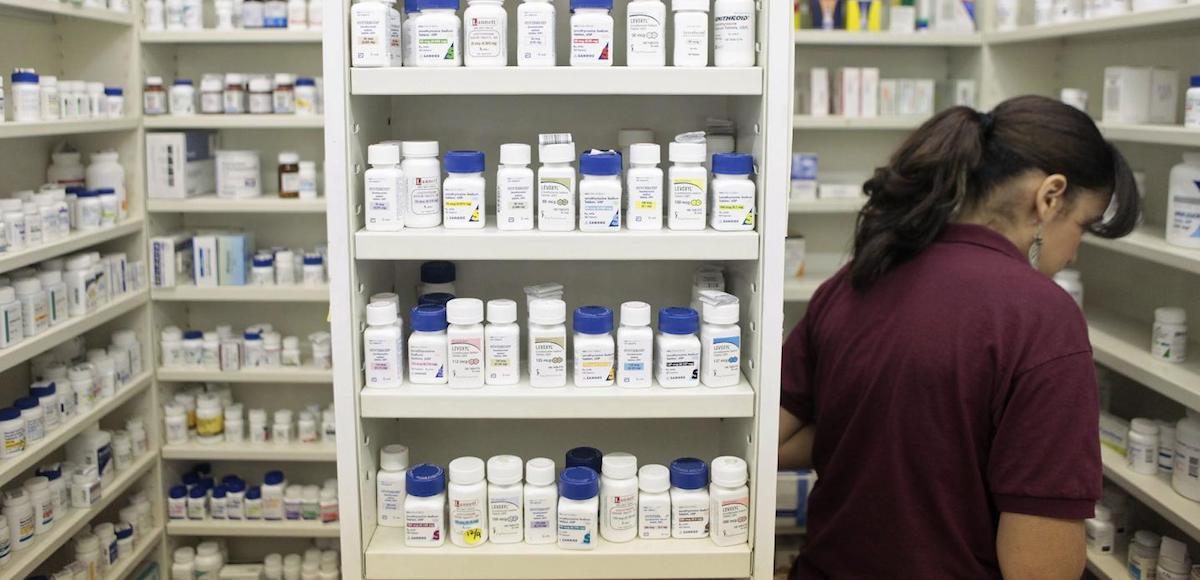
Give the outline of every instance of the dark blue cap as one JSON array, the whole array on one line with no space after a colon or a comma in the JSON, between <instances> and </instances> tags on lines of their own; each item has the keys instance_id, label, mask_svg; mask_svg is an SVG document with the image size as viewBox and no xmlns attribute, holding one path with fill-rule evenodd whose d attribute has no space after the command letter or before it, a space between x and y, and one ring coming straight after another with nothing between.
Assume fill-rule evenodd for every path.
<instances>
[{"instance_id":1,"label":"dark blue cap","mask_svg":"<svg viewBox=\"0 0 1200 580\"><path fill-rule=\"evenodd\" d=\"M239 479L230 481L223 483L228 492L241 492L245 490L245 482Z\"/></svg>"},{"instance_id":2,"label":"dark blue cap","mask_svg":"<svg viewBox=\"0 0 1200 580\"><path fill-rule=\"evenodd\" d=\"M215 486L215 480L211 477L204 477L202 476L197 484L199 485L207 490L212 490Z\"/></svg>"},{"instance_id":3,"label":"dark blue cap","mask_svg":"<svg viewBox=\"0 0 1200 580\"><path fill-rule=\"evenodd\" d=\"M438 332L446 329L448 325L446 314L446 307L438 304L422 304L412 308L410 312L410 320L413 331L432 332Z\"/></svg>"},{"instance_id":4,"label":"dark blue cap","mask_svg":"<svg viewBox=\"0 0 1200 580\"><path fill-rule=\"evenodd\" d=\"M108 96L119 96L123 94L122 88L118 87L105 87L104 94Z\"/></svg>"},{"instance_id":5,"label":"dark blue cap","mask_svg":"<svg viewBox=\"0 0 1200 580\"><path fill-rule=\"evenodd\" d=\"M451 283L455 281L456 277L456 267L453 262L442 260L423 262L420 268L420 279L422 283L437 284Z\"/></svg>"},{"instance_id":6,"label":"dark blue cap","mask_svg":"<svg viewBox=\"0 0 1200 580\"><path fill-rule=\"evenodd\" d=\"M611 10L613 6L612 0L571 0L570 5L570 10L574 11L578 9L586 9L590 8Z\"/></svg>"},{"instance_id":7,"label":"dark blue cap","mask_svg":"<svg viewBox=\"0 0 1200 580\"><path fill-rule=\"evenodd\" d=\"M597 473L600 472L602 465L602 452L596 448L590 447L577 447L567 451L565 457L565 467L569 468L579 466L588 467Z\"/></svg>"},{"instance_id":8,"label":"dark blue cap","mask_svg":"<svg viewBox=\"0 0 1200 580\"><path fill-rule=\"evenodd\" d=\"M688 457L674 460L670 465L670 481L672 486L684 489L703 489L708 483L708 465L701 459Z\"/></svg>"},{"instance_id":9,"label":"dark blue cap","mask_svg":"<svg viewBox=\"0 0 1200 580\"><path fill-rule=\"evenodd\" d=\"M177 86L189 86L193 85L193 81L190 79L176 79L173 84Z\"/></svg>"},{"instance_id":10,"label":"dark blue cap","mask_svg":"<svg viewBox=\"0 0 1200 580\"><path fill-rule=\"evenodd\" d=\"M315 86L315 79L307 77L298 77L295 83L295 86Z\"/></svg>"},{"instance_id":11,"label":"dark blue cap","mask_svg":"<svg viewBox=\"0 0 1200 580\"><path fill-rule=\"evenodd\" d=\"M573 314L574 331L585 334L602 334L611 333L613 326L613 311L607 307L591 305L578 307Z\"/></svg>"},{"instance_id":12,"label":"dark blue cap","mask_svg":"<svg viewBox=\"0 0 1200 580\"><path fill-rule=\"evenodd\" d=\"M669 334L683 335L696 333L698 329L699 319L697 312L691 308L683 307L669 307L659 310L659 331Z\"/></svg>"},{"instance_id":13,"label":"dark blue cap","mask_svg":"<svg viewBox=\"0 0 1200 580\"><path fill-rule=\"evenodd\" d=\"M430 497L441 493L445 486L445 473L441 467L433 464L419 464L409 470L406 476L406 491L408 495L420 497Z\"/></svg>"},{"instance_id":14,"label":"dark blue cap","mask_svg":"<svg viewBox=\"0 0 1200 580\"><path fill-rule=\"evenodd\" d=\"M13 72L11 76L11 80L13 83L24 82L28 82L37 83L39 80L39 75L35 72Z\"/></svg>"},{"instance_id":15,"label":"dark blue cap","mask_svg":"<svg viewBox=\"0 0 1200 580\"><path fill-rule=\"evenodd\" d=\"M99 188L95 190L96 195L115 194L115 189L111 188Z\"/></svg>"},{"instance_id":16,"label":"dark blue cap","mask_svg":"<svg viewBox=\"0 0 1200 580\"><path fill-rule=\"evenodd\" d=\"M484 163L485 157L483 152L477 151L470 151L454 150L446 153L444 159L445 168L448 173L478 173L484 171Z\"/></svg>"},{"instance_id":17,"label":"dark blue cap","mask_svg":"<svg viewBox=\"0 0 1200 580\"><path fill-rule=\"evenodd\" d=\"M753 158L750 154L736 153L719 153L712 156L712 169L713 173L727 175L750 175L753 171Z\"/></svg>"},{"instance_id":18,"label":"dark blue cap","mask_svg":"<svg viewBox=\"0 0 1200 580\"><path fill-rule=\"evenodd\" d=\"M198 330L188 330L183 333L183 339L203 339L203 332Z\"/></svg>"},{"instance_id":19,"label":"dark blue cap","mask_svg":"<svg viewBox=\"0 0 1200 580\"><path fill-rule=\"evenodd\" d=\"M227 491L227 487L224 485L218 485L213 489L212 496L214 498L222 498L226 496Z\"/></svg>"},{"instance_id":20,"label":"dark blue cap","mask_svg":"<svg viewBox=\"0 0 1200 580\"><path fill-rule=\"evenodd\" d=\"M199 476L194 473L185 473L181 479L184 484L189 487L197 485L199 481Z\"/></svg>"},{"instance_id":21,"label":"dark blue cap","mask_svg":"<svg viewBox=\"0 0 1200 580\"><path fill-rule=\"evenodd\" d=\"M233 474L229 474L221 478L221 482L227 485L234 481L241 481L237 475Z\"/></svg>"},{"instance_id":22,"label":"dark blue cap","mask_svg":"<svg viewBox=\"0 0 1200 580\"><path fill-rule=\"evenodd\" d=\"M253 266L258 267L268 267L273 266L273 257L269 255L256 255L253 259Z\"/></svg>"},{"instance_id":23,"label":"dark blue cap","mask_svg":"<svg viewBox=\"0 0 1200 580\"><path fill-rule=\"evenodd\" d=\"M23 410L37 408L39 407L39 403L37 399L33 397L23 397L15 400L13 404L15 408Z\"/></svg>"},{"instance_id":24,"label":"dark blue cap","mask_svg":"<svg viewBox=\"0 0 1200 580\"><path fill-rule=\"evenodd\" d=\"M323 261L320 254L306 254L303 258L303 265L322 265Z\"/></svg>"},{"instance_id":25,"label":"dark blue cap","mask_svg":"<svg viewBox=\"0 0 1200 580\"><path fill-rule=\"evenodd\" d=\"M614 176L620 174L622 162L620 154L612 151L602 151L604 152L583 153L580 159L580 170L582 174L589 175Z\"/></svg>"},{"instance_id":26,"label":"dark blue cap","mask_svg":"<svg viewBox=\"0 0 1200 580\"><path fill-rule=\"evenodd\" d=\"M186 497L188 492L186 486L182 485L177 485L170 488L169 493L169 497L173 499L178 499Z\"/></svg>"},{"instance_id":27,"label":"dark blue cap","mask_svg":"<svg viewBox=\"0 0 1200 580\"><path fill-rule=\"evenodd\" d=\"M590 467L582 466L565 468L559 479L559 492L562 497L574 500L586 500L597 496L599 487L597 472Z\"/></svg>"},{"instance_id":28,"label":"dark blue cap","mask_svg":"<svg viewBox=\"0 0 1200 580\"><path fill-rule=\"evenodd\" d=\"M457 10L459 7L459 0L416 0L420 10L439 9L450 9Z\"/></svg>"},{"instance_id":29,"label":"dark blue cap","mask_svg":"<svg viewBox=\"0 0 1200 580\"><path fill-rule=\"evenodd\" d=\"M81 186L70 186L65 189L67 194L74 194L78 195L86 189Z\"/></svg>"},{"instance_id":30,"label":"dark blue cap","mask_svg":"<svg viewBox=\"0 0 1200 580\"><path fill-rule=\"evenodd\" d=\"M266 473L264 477L264 483L266 484L273 485L282 483L284 480L284 475L282 471L276 471L271 471Z\"/></svg>"},{"instance_id":31,"label":"dark blue cap","mask_svg":"<svg viewBox=\"0 0 1200 580\"><path fill-rule=\"evenodd\" d=\"M134 531L132 527L126 527L113 530L117 539L122 539L131 538Z\"/></svg>"},{"instance_id":32,"label":"dark blue cap","mask_svg":"<svg viewBox=\"0 0 1200 580\"><path fill-rule=\"evenodd\" d=\"M448 293L442 293L432 293L421 295L418 299L418 305L433 305L444 306L451 300L455 299L455 295Z\"/></svg>"},{"instance_id":33,"label":"dark blue cap","mask_svg":"<svg viewBox=\"0 0 1200 580\"><path fill-rule=\"evenodd\" d=\"M207 496L207 489L201 485L197 485L192 487L189 494L189 497L194 499L203 498Z\"/></svg>"},{"instance_id":34,"label":"dark blue cap","mask_svg":"<svg viewBox=\"0 0 1200 580\"><path fill-rule=\"evenodd\" d=\"M244 340L260 340L260 333L256 331L246 331L243 336Z\"/></svg>"},{"instance_id":35,"label":"dark blue cap","mask_svg":"<svg viewBox=\"0 0 1200 580\"><path fill-rule=\"evenodd\" d=\"M94 197L100 194L96 191L89 190L85 189L81 189L76 195L81 198L88 197Z\"/></svg>"},{"instance_id":36,"label":"dark blue cap","mask_svg":"<svg viewBox=\"0 0 1200 580\"><path fill-rule=\"evenodd\" d=\"M261 487L255 486L250 488L246 491L245 498L248 499L261 499Z\"/></svg>"},{"instance_id":37,"label":"dark blue cap","mask_svg":"<svg viewBox=\"0 0 1200 580\"><path fill-rule=\"evenodd\" d=\"M17 409L9 407L9 408L0 409L0 420L11 420L16 419L20 417L20 411Z\"/></svg>"},{"instance_id":38,"label":"dark blue cap","mask_svg":"<svg viewBox=\"0 0 1200 580\"><path fill-rule=\"evenodd\" d=\"M404 0L404 11L407 13L419 12L419 5L418 0Z\"/></svg>"},{"instance_id":39,"label":"dark blue cap","mask_svg":"<svg viewBox=\"0 0 1200 580\"><path fill-rule=\"evenodd\" d=\"M60 464L55 463L48 466L39 467L36 471L36 475L43 476L52 481L61 477L61 472L62 468ZM185 492L186 494L186 487Z\"/></svg>"},{"instance_id":40,"label":"dark blue cap","mask_svg":"<svg viewBox=\"0 0 1200 580\"><path fill-rule=\"evenodd\" d=\"M56 393L56 387L54 383L50 383L49 385L35 387L31 388L31 395L39 398L52 395Z\"/></svg>"}]
</instances>

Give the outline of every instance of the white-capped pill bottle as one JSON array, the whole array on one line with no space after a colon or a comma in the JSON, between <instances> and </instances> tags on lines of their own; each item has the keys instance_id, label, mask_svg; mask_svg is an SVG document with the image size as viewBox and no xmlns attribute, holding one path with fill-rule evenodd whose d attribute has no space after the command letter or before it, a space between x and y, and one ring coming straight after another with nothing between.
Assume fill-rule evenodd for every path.
<instances>
[{"instance_id":1,"label":"white-capped pill bottle","mask_svg":"<svg viewBox=\"0 0 1200 580\"><path fill-rule=\"evenodd\" d=\"M580 172L583 177L579 183L579 227L580 231L603 232L618 232L621 228L622 187L620 178L621 168L621 156L613 151L592 151L583 153L580 160Z\"/></svg>"},{"instance_id":2,"label":"white-capped pill bottle","mask_svg":"<svg viewBox=\"0 0 1200 580\"><path fill-rule=\"evenodd\" d=\"M669 146L669 155L672 165L668 172L669 190L668 213L668 228L674 230L698 231L706 228L706 210L708 183L708 174L703 165L706 153L706 145L702 143L686 143L672 142Z\"/></svg>"},{"instance_id":3,"label":"white-capped pill bottle","mask_svg":"<svg viewBox=\"0 0 1200 580\"><path fill-rule=\"evenodd\" d=\"M558 494L555 482L555 465L553 460L544 457L530 459L526 464L526 483L524 487L524 542L530 544L551 544L557 541L557 512Z\"/></svg>"},{"instance_id":4,"label":"white-capped pill bottle","mask_svg":"<svg viewBox=\"0 0 1200 580\"><path fill-rule=\"evenodd\" d=\"M709 495L707 487L709 476L708 466L701 460L696 458L681 458L673 461L670 466L672 517L672 538L683 539L708 537L709 532Z\"/></svg>"},{"instance_id":5,"label":"white-capped pill bottle","mask_svg":"<svg viewBox=\"0 0 1200 580\"><path fill-rule=\"evenodd\" d=\"M632 0L627 5L626 65L630 67L662 67L666 65L666 6L662 0Z\"/></svg>"},{"instance_id":6,"label":"white-capped pill bottle","mask_svg":"<svg viewBox=\"0 0 1200 580\"><path fill-rule=\"evenodd\" d=\"M389 52L390 40L389 4L381 0L358 0L353 5L350 12L351 48L351 66L362 68L388 67L392 63Z\"/></svg>"},{"instance_id":7,"label":"white-capped pill bottle","mask_svg":"<svg viewBox=\"0 0 1200 580\"><path fill-rule=\"evenodd\" d=\"M489 385L514 385L520 380L520 330L517 321L517 306L515 301L507 299L494 299L487 302L487 325L484 330L485 354L485 383Z\"/></svg>"},{"instance_id":8,"label":"white-capped pill bottle","mask_svg":"<svg viewBox=\"0 0 1200 580\"><path fill-rule=\"evenodd\" d=\"M508 65L507 41L508 19L502 0L468 0L468 7L464 13L464 44L465 48L464 61L466 67L503 67Z\"/></svg>"},{"instance_id":9,"label":"white-capped pill bottle","mask_svg":"<svg viewBox=\"0 0 1200 580\"><path fill-rule=\"evenodd\" d=\"M617 359L616 364L617 372L616 381L619 386L627 388L649 388L653 381L653 353L654 335L650 326L651 318L651 306L644 302L632 301L621 304L620 325L617 332Z\"/></svg>"},{"instance_id":10,"label":"white-capped pill bottle","mask_svg":"<svg viewBox=\"0 0 1200 580\"><path fill-rule=\"evenodd\" d=\"M488 537L493 543L503 544L520 543L524 537L523 510L523 493L522 478L523 462L520 457L513 455L496 455L487 460L487 504L489 532Z\"/></svg>"},{"instance_id":11,"label":"white-capped pill bottle","mask_svg":"<svg viewBox=\"0 0 1200 580\"><path fill-rule=\"evenodd\" d=\"M743 459L731 456L721 456L713 459L711 466L710 507L710 535L714 543L719 546L728 546L747 543L750 515L750 495L748 485L748 467Z\"/></svg>"},{"instance_id":12,"label":"white-capped pill bottle","mask_svg":"<svg viewBox=\"0 0 1200 580\"><path fill-rule=\"evenodd\" d=\"M458 298L450 301L446 306L447 318L449 325L447 332L448 348L448 385L452 388L478 388L484 386L484 336L482 323L484 316L484 309L482 300L471 298Z\"/></svg>"},{"instance_id":13,"label":"white-capped pill bottle","mask_svg":"<svg viewBox=\"0 0 1200 580\"><path fill-rule=\"evenodd\" d=\"M642 466L638 471L639 496L638 501L638 538L643 539L669 539L671 535L671 508L669 470L663 465L652 464Z\"/></svg>"},{"instance_id":14,"label":"white-capped pill bottle","mask_svg":"<svg viewBox=\"0 0 1200 580\"><path fill-rule=\"evenodd\" d=\"M693 387L699 385L701 350L700 340L695 336L698 329L698 315L694 309L682 307L667 307L659 311L659 333L656 339L655 357L656 379L661 386L668 388Z\"/></svg>"},{"instance_id":15,"label":"white-capped pill bottle","mask_svg":"<svg viewBox=\"0 0 1200 580\"><path fill-rule=\"evenodd\" d=\"M431 464L420 464L413 467L406 475L406 497L404 501L405 545L409 547L439 547L444 544L446 531L445 518L446 509L445 474L441 467Z\"/></svg>"},{"instance_id":16,"label":"white-capped pill bottle","mask_svg":"<svg viewBox=\"0 0 1200 580\"><path fill-rule=\"evenodd\" d=\"M395 304L390 302L373 302L367 305L367 321L369 326L364 332L364 341L366 376L366 387L371 388L394 388L403 385L402 363L403 359L402 334L401 330L396 324L398 319Z\"/></svg>"},{"instance_id":17,"label":"white-capped pill bottle","mask_svg":"<svg viewBox=\"0 0 1200 580\"><path fill-rule=\"evenodd\" d=\"M484 481L485 465L482 459L470 456L453 459L448 466L450 482L448 486L448 500L451 540L454 545L465 547L474 547L487 543L488 533L486 485Z\"/></svg>"},{"instance_id":18,"label":"white-capped pill bottle","mask_svg":"<svg viewBox=\"0 0 1200 580\"><path fill-rule=\"evenodd\" d=\"M408 210L405 214L405 223L406 227L421 228L435 227L442 224L442 207L441 168L438 160L439 148L437 141L403 141L401 147L404 159L401 165L405 180L405 194L408 199Z\"/></svg>"},{"instance_id":19,"label":"white-capped pill bottle","mask_svg":"<svg viewBox=\"0 0 1200 580\"><path fill-rule=\"evenodd\" d=\"M409 464L409 450L405 445L391 444L382 448L380 452L380 468L377 475L377 524L386 527L404 527L404 509L406 497L406 480Z\"/></svg>"},{"instance_id":20,"label":"white-capped pill bottle","mask_svg":"<svg viewBox=\"0 0 1200 580\"><path fill-rule=\"evenodd\" d=\"M445 168L448 175L443 184L443 224L446 229L481 229L485 227L486 211L485 199L486 181L483 175L485 163L484 153L479 151L449 151L445 156Z\"/></svg>"},{"instance_id":21,"label":"white-capped pill bottle","mask_svg":"<svg viewBox=\"0 0 1200 580\"><path fill-rule=\"evenodd\" d=\"M38 278L47 294L47 313L50 326L55 326L67 321L69 317L68 307L67 288L66 284L63 280L62 272L58 270L39 272Z\"/></svg>"},{"instance_id":22,"label":"white-capped pill bottle","mask_svg":"<svg viewBox=\"0 0 1200 580\"><path fill-rule=\"evenodd\" d=\"M664 173L658 166L661 160L661 148L657 143L636 143L629 146L629 169L626 176L628 194L625 218L627 228L633 230L657 230L662 228Z\"/></svg>"},{"instance_id":23,"label":"white-capped pill bottle","mask_svg":"<svg viewBox=\"0 0 1200 580\"><path fill-rule=\"evenodd\" d=\"M570 20L570 66L612 66L614 53L614 22L610 13L613 6L612 0L571 0L570 5L572 13Z\"/></svg>"},{"instance_id":24,"label":"white-capped pill bottle","mask_svg":"<svg viewBox=\"0 0 1200 580\"><path fill-rule=\"evenodd\" d=\"M456 12L459 6L459 0L419 0L421 11L414 24L416 61L417 67L462 67L463 61L461 46L462 24Z\"/></svg>"},{"instance_id":25,"label":"white-capped pill bottle","mask_svg":"<svg viewBox=\"0 0 1200 580\"><path fill-rule=\"evenodd\" d=\"M25 422L19 409L9 407L0 409L0 440L0 459L6 459L14 457L24 451L26 444Z\"/></svg>"},{"instance_id":26,"label":"white-capped pill bottle","mask_svg":"<svg viewBox=\"0 0 1200 580\"><path fill-rule=\"evenodd\" d=\"M537 207L538 211L538 229L542 231L571 231L575 229L575 215L576 173L572 164L575 156L575 143L558 143L539 146L539 159L541 163L538 173Z\"/></svg>"},{"instance_id":27,"label":"white-capped pill bottle","mask_svg":"<svg viewBox=\"0 0 1200 580\"><path fill-rule=\"evenodd\" d=\"M735 153L719 153L712 156L712 168L714 175L711 185L711 193L710 222L713 228L720 231L751 231L755 228L756 208L756 184L750 177L753 170L753 157L747 154Z\"/></svg>"},{"instance_id":28,"label":"white-capped pill bottle","mask_svg":"<svg viewBox=\"0 0 1200 580\"><path fill-rule=\"evenodd\" d=\"M600 482L601 509L599 525L601 535L606 541L619 543L634 540L638 535L638 501L637 458L629 453L617 452L604 455L602 463L602 476Z\"/></svg>"},{"instance_id":29,"label":"white-capped pill bottle","mask_svg":"<svg viewBox=\"0 0 1200 580\"><path fill-rule=\"evenodd\" d=\"M700 330L701 352L701 382L708 387L729 387L737 384L741 377L741 329L739 325L740 302L737 297L727 293L714 290L703 290L699 292L703 315L703 323Z\"/></svg>"},{"instance_id":30,"label":"white-capped pill bottle","mask_svg":"<svg viewBox=\"0 0 1200 580\"><path fill-rule=\"evenodd\" d=\"M560 497L558 502L557 543L561 549L590 550L595 548L598 539L599 483L596 471L588 467L577 466L564 468L559 481L559 491Z\"/></svg>"},{"instance_id":31,"label":"white-capped pill bottle","mask_svg":"<svg viewBox=\"0 0 1200 580\"><path fill-rule=\"evenodd\" d=\"M1150 419L1142 418L1134 418L1130 424L1126 454L1127 464L1136 474L1151 475L1157 473L1158 463L1159 428L1156 422Z\"/></svg>"},{"instance_id":32,"label":"white-capped pill bottle","mask_svg":"<svg viewBox=\"0 0 1200 580\"><path fill-rule=\"evenodd\" d=\"M17 299L15 291L11 286L1 286L0 291L0 349L7 348L23 340L24 336L24 324L22 318L22 310L21 303Z\"/></svg>"},{"instance_id":33,"label":"white-capped pill bottle","mask_svg":"<svg viewBox=\"0 0 1200 580\"><path fill-rule=\"evenodd\" d=\"M404 210L407 203L405 176L400 165L400 148L395 142L372 144L368 148L368 163L372 166L364 174L366 231L399 231L405 227Z\"/></svg>"},{"instance_id":34,"label":"white-capped pill bottle","mask_svg":"<svg viewBox=\"0 0 1200 580\"><path fill-rule=\"evenodd\" d=\"M583 306L576 309L573 316L574 338L574 384L578 387L594 387L613 386L615 379L615 346L612 334L613 322L611 309L603 306Z\"/></svg>"},{"instance_id":35,"label":"white-capped pill bottle","mask_svg":"<svg viewBox=\"0 0 1200 580\"><path fill-rule=\"evenodd\" d=\"M755 63L755 0L715 0L713 7L713 48L714 63L715 67L753 67Z\"/></svg>"},{"instance_id":36,"label":"white-capped pill bottle","mask_svg":"<svg viewBox=\"0 0 1200 580\"><path fill-rule=\"evenodd\" d=\"M435 304L417 305L412 309L410 317L413 331L409 338L408 355L409 380L415 384L446 384L448 379L447 372L448 355L447 318L445 306Z\"/></svg>"},{"instance_id":37,"label":"white-capped pill bottle","mask_svg":"<svg viewBox=\"0 0 1200 580\"><path fill-rule=\"evenodd\" d=\"M565 387L567 372L567 360L565 314L565 302L557 299L534 299L529 305L528 348L530 383L534 387Z\"/></svg>"},{"instance_id":38,"label":"white-capped pill bottle","mask_svg":"<svg viewBox=\"0 0 1200 580\"><path fill-rule=\"evenodd\" d=\"M708 67L709 18L708 13L710 0L672 0L674 40L673 65L677 67Z\"/></svg>"},{"instance_id":39,"label":"white-capped pill bottle","mask_svg":"<svg viewBox=\"0 0 1200 580\"><path fill-rule=\"evenodd\" d=\"M1188 409L1186 417L1178 421L1175 427L1174 465L1171 473L1172 485L1177 493L1194 501L1200 501L1200 411Z\"/></svg>"},{"instance_id":40,"label":"white-capped pill bottle","mask_svg":"<svg viewBox=\"0 0 1200 580\"><path fill-rule=\"evenodd\" d=\"M531 159L531 148L528 144L518 143L501 144L500 153L500 166L497 172L496 183L496 212L497 228L501 230L532 230L534 223L534 172L529 166Z\"/></svg>"},{"instance_id":41,"label":"white-capped pill bottle","mask_svg":"<svg viewBox=\"0 0 1200 580\"><path fill-rule=\"evenodd\" d=\"M556 10L552 0L523 0L518 8L517 16L518 20L518 46L517 62L518 66L556 66Z\"/></svg>"},{"instance_id":42,"label":"white-capped pill bottle","mask_svg":"<svg viewBox=\"0 0 1200 580\"><path fill-rule=\"evenodd\" d=\"M1174 363L1183 362L1186 358L1186 350L1188 339L1186 311L1182 308L1174 307L1161 307L1155 309L1155 321L1153 327L1151 353L1156 359Z\"/></svg>"},{"instance_id":43,"label":"white-capped pill bottle","mask_svg":"<svg viewBox=\"0 0 1200 580\"><path fill-rule=\"evenodd\" d=\"M49 329L49 316L46 291L42 288L41 283L37 278L25 278L14 281L13 286L17 299L21 305L21 314L23 325L24 336L29 337L35 336Z\"/></svg>"}]
</instances>

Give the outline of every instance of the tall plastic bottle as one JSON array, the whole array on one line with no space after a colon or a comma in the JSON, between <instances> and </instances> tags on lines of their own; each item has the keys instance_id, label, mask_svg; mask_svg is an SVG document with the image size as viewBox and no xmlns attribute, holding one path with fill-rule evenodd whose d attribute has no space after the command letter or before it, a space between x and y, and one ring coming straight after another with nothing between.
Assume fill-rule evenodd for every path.
<instances>
[{"instance_id":1,"label":"tall plastic bottle","mask_svg":"<svg viewBox=\"0 0 1200 580\"><path fill-rule=\"evenodd\" d=\"M405 226L415 228L431 228L442 224L441 166L438 160L439 146L437 141L406 141L400 144L404 158L401 167L405 180L405 190L409 203L408 210L405 214Z\"/></svg>"},{"instance_id":2,"label":"tall plastic bottle","mask_svg":"<svg viewBox=\"0 0 1200 580\"><path fill-rule=\"evenodd\" d=\"M518 9L518 46L517 62L518 66L556 66L556 37L555 32L556 10L552 0L523 0Z\"/></svg>"},{"instance_id":3,"label":"tall plastic bottle","mask_svg":"<svg viewBox=\"0 0 1200 580\"><path fill-rule=\"evenodd\" d=\"M1183 154L1183 162L1173 167L1170 173L1168 200L1166 239L1170 244L1192 248L1200 248L1200 152L1188 152Z\"/></svg>"},{"instance_id":4,"label":"tall plastic bottle","mask_svg":"<svg viewBox=\"0 0 1200 580\"><path fill-rule=\"evenodd\" d=\"M398 231L404 229L404 209L408 202L405 192L406 182L403 172L400 168L400 150L396 143L381 143L368 146L368 161L371 166L364 174L366 231Z\"/></svg>"},{"instance_id":5,"label":"tall plastic bottle","mask_svg":"<svg viewBox=\"0 0 1200 580\"><path fill-rule=\"evenodd\" d=\"M501 230L532 230L534 222L534 172L529 167L531 160L531 148L528 144L518 143L510 143L501 145L500 156L500 166L497 171L496 186L496 214L497 228Z\"/></svg>"},{"instance_id":6,"label":"tall plastic bottle","mask_svg":"<svg viewBox=\"0 0 1200 580\"><path fill-rule=\"evenodd\" d=\"M575 143L545 144L539 148L539 158L542 164L538 172L538 191L537 195L538 219L538 229L542 231L574 231L576 224L575 202L577 178L575 170L571 164L575 157Z\"/></svg>"}]
</instances>

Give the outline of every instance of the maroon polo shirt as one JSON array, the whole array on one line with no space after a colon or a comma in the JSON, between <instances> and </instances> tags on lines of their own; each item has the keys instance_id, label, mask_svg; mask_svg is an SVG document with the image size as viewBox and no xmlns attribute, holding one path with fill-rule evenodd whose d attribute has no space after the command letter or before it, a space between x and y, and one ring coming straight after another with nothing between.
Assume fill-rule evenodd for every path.
<instances>
[{"instance_id":1,"label":"maroon polo shirt","mask_svg":"<svg viewBox=\"0 0 1200 580\"><path fill-rule=\"evenodd\" d=\"M801 420L816 423L813 464L820 477L809 499L808 542L792 572L791 578L1001 578L994 542L1001 511L1069 519L1091 518L1103 484L1098 441L1098 390L1085 320L1067 293L1036 270L1012 243L989 227L951 224L931 247L892 270L865 292L854 291L845 268L816 291L805 317L788 338L783 353L782 406Z\"/></svg>"}]
</instances>

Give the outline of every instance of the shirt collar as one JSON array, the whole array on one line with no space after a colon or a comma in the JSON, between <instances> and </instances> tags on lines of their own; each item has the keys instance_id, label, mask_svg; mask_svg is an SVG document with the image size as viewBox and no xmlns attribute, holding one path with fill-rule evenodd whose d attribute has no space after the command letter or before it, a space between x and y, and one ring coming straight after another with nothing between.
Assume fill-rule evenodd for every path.
<instances>
[{"instance_id":1,"label":"shirt collar","mask_svg":"<svg viewBox=\"0 0 1200 580\"><path fill-rule=\"evenodd\" d=\"M1011 241L998 232L986 226L971 224L952 223L946 226L936 242L941 243L958 243L974 245L990 249L1011 257L1024 263L1028 260Z\"/></svg>"}]
</instances>

